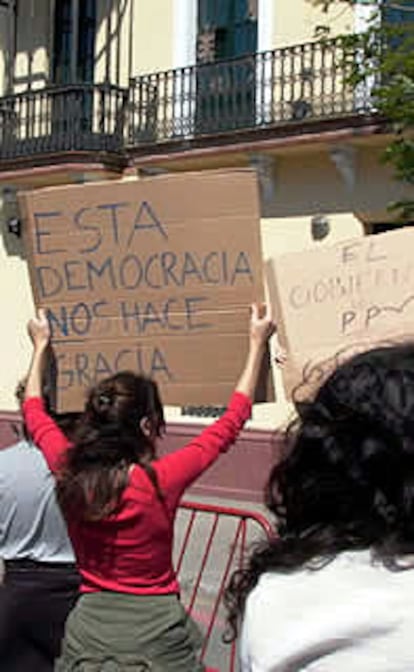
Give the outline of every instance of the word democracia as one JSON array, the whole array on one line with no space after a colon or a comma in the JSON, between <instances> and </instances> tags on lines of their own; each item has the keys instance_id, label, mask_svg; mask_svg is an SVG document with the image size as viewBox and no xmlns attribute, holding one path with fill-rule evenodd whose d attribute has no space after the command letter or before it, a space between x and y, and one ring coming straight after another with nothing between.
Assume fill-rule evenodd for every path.
<instances>
[{"instance_id":1,"label":"word democracia","mask_svg":"<svg viewBox=\"0 0 414 672\"><path fill-rule=\"evenodd\" d=\"M120 290L135 290L139 288L158 290L175 287L200 286L234 286L242 278L253 284L254 278L248 253L244 251L233 252L213 250L203 254L188 251L178 252L167 250L143 257L133 253L118 257L109 255L103 259L80 258L63 260L58 264L38 265L35 269L36 279L41 298L55 297L63 292L73 293L85 291Z\"/></svg>"}]
</instances>

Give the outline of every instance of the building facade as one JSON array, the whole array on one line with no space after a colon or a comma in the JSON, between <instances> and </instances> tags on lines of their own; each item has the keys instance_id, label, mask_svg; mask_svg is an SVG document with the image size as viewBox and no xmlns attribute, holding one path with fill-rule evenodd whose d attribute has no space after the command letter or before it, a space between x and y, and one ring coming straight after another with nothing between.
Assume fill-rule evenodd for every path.
<instances>
[{"instance_id":1,"label":"building facade","mask_svg":"<svg viewBox=\"0 0 414 672\"><path fill-rule=\"evenodd\" d=\"M391 224L387 204L408 195L405 188L379 160L389 139L385 122L378 117L371 100L372 81L354 88L348 85L342 34L365 29L373 10L369 3L339 4L328 14L308 0L4 0L0 1L0 267L2 306L0 413L3 442L10 439L17 411L12 390L28 364L29 349L24 327L33 307L15 194L18 190L107 179L143 177L157 173L248 166L256 168L261 186L261 229L264 258L363 234ZM239 443L238 468L228 459L209 473L199 491L259 499L263 480L278 451L273 432L282 428L291 411L283 395L279 371L275 371L277 403L256 406L250 428ZM182 414L182 409L170 408L168 447L174 447L191 435L200 417Z\"/></svg>"}]
</instances>

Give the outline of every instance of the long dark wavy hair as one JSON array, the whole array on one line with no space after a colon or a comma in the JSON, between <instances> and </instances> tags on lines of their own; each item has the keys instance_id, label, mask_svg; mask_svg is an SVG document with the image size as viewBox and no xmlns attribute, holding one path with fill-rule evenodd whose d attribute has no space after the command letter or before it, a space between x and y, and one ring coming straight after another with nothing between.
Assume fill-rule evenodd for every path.
<instances>
[{"instance_id":1,"label":"long dark wavy hair","mask_svg":"<svg viewBox=\"0 0 414 672\"><path fill-rule=\"evenodd\" d=\"M414 344L406 344L374 349L356 356L338 368L324 383L312 401L298 407L298 418L287 430L284 455L271 471L265 491L266 506L276 517L278 532L273 539L256 546L242 569L234 573L225 594L229 626L227 639L234 639L247 597L265 571L292 572L306 566L319 568L344 550L371 549L374 556L390 569L402 569L401 556L414 552Z\"/></svg>"},{"instance_id":2,"label":"long dark wavy hair","mask_svg":"<svg viewBox=\"0 0 414 672\"><path fill-rule=\"evenodd\" d=\"M73 512L87 520L98 520L115 511L126 486L131 465L138 464L145 470L161 499L162 495L151 461L155 458L155 439L161 435L165 426L163 410L156 383L145 377L129 372L120 372L100 382L90 391L84 412L79 421L73 445L68 452L57 481L57 493L59 502L64 512ZM145 421L151 431L145 433L141 425Z\"/></svg>"}]
</instances>

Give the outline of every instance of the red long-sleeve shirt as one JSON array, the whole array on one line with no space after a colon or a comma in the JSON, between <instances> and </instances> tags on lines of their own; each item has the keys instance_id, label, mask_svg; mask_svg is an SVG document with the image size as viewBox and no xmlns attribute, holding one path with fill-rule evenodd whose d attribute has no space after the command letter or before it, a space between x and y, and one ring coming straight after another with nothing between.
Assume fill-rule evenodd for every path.
<instances>
[{"instance_id":1,"label":"red long-sleeve shirt","mask_svg":"<svg viewBox=\"0 0 414 672\"><path fill-rule=\"evenodd\" d=\"M105 590L137 594L162 594L178 592L179 588L172 561L174 520L179 502L183 493L235 440L251 412L251 401L242 393L234 393L225 414L184 447L157 460L152 463L165 499L161 501L146 473L139 465L134 465L129 474L129 480L116 513L94 523L69 516L67 523L82 580L81 591L86 592ZM23 412L26 425L35 443L42 451L52 472L57 472L70 445L68 440L45 410L42 399L33 397L24 402Z\"/></svg>"}]
</instances>

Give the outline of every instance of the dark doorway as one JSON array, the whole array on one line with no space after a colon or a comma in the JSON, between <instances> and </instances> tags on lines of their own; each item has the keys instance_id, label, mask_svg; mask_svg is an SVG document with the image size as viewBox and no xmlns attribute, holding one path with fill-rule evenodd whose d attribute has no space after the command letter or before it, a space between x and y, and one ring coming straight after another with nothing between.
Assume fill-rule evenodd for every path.
<instances>
[{"instance_id":1,"label":"dark doorway","mask_svg":"<svg viewBox=\"0 0 414 672\"><path fill-rule=\"evenodd\" d=\"M53 101L53 134L58 134L67 141L79 134L91 131L93 118L93 94L92 85L94 80L95 58L96 12L96 0L56 0L54 30L53 69L53 83L58 86Z\"/></svg>"},{"instance_id":2,"label":"dark doorway","mask_svg":"<svg viewBox=\"0 0 414 672\"><path fill-rule=\"evenodd\" d=\"M196 129L198 133L211 133L255 126L255 101L256 91L255 58L257 47L257 0L198 0L197 75L197 96Z\"/></svg>"}]
</instances>

